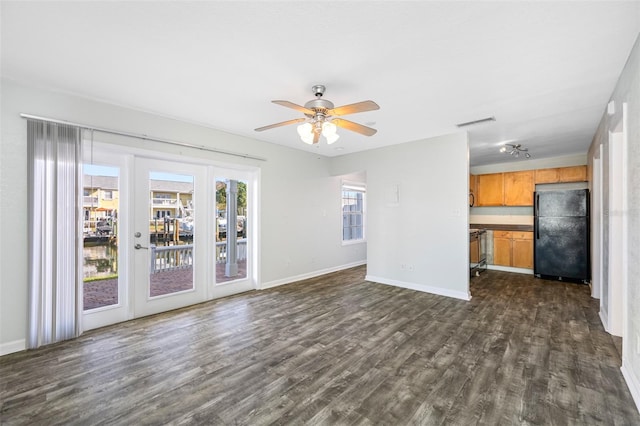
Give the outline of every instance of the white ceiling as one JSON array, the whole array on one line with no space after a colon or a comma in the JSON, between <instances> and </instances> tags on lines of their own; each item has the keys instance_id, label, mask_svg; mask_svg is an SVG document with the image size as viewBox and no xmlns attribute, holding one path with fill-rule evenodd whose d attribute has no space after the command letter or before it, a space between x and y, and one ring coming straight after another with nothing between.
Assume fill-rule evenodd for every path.
<instances>
[{"instance_id":1,"label":"white ceiling","mask_svg":"<svg viewBox=\"0 0 640 426\"><path fill-rule=\"evenodd\" d=\"M640 3L607 1L569 2L465 2L266 1L126 2L121 1L83 2L2 2L2 76L22 82L197 123L225 131L328 156L333 156L460 131L454 124L494 116L497 121L469 127L472 166L516 160L497 151L501 141L516 141L529 148L534 158L585 154L640 28ZM323 84L328 88L324 96L337 106L370 99L380 104L381 110L351 115L345 118L379 129L374 137L365 137L339 128L340 141L328 147L323 138L316 147L301 143L294 125L257 133L254 128L303 116L298 112L269 102L280 98L302 105L312 98L311 85Z\"/></svg>"}]
</instances>

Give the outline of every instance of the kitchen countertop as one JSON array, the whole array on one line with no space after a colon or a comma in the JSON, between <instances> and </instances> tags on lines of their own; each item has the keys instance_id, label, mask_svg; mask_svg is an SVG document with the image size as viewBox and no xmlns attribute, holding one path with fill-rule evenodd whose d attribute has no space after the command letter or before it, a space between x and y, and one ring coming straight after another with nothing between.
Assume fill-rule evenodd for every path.
<instances>
[{"instance_id":1,"label":"kitchen countertop","mask_svg":"<svg viewBox=\"0 0 640 426\"><path fill-rule=\"evenodd\" d=\"M472 223L468 226L472 229L484 229L498 231L533 231L533 225L506 224L484 224Z\"/></svg>"}]
</instances>

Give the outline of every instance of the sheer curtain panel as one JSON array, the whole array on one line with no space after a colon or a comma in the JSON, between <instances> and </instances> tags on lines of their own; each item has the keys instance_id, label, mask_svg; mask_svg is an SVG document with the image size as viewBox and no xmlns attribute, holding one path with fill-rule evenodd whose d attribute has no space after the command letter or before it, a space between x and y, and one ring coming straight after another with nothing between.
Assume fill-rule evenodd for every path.
<instances>
[{"instance_id":1,"label":"sheer curtain panel","mask_svg":"<svg viewBox=\"0 0 640 426\"><path fill-rule=\"evenodd\" d=\"M81 130L77 127L33 120L28 120L28 173L29 203L28 207L29 221L29 313L28 348L36 348L43 345L77 337L81 332L82 296L80 253L81 247L81 203L80 194L82 173L81 154Z\"/></svg>"}]
</instances>

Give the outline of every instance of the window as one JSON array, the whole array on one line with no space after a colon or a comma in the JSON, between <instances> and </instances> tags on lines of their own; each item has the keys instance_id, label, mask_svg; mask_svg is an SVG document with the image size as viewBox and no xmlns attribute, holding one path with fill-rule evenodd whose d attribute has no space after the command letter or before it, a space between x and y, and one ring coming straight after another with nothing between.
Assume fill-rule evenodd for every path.
<instances>
[{"instance_id":1,"label":"window","mask_svg":"<svg viewBox=\"0 0 640 426\"><path fill-rule=\"evenodd\" d=\"M365 202L366 188L362 185L342 184L342 238L343 242L357 242L364 241L365 237L364 221L365 209Z\"/></svg>"},{"instance_id":2,"label":"window","mask_svg":"<svg viewBox=\"0 0 640 426\"><path fill-rule=\"evenodd\" d=\"M105 200L112 200L113 198L113 191L111 190L103 190L103 195L102 199Z\"/></svg>"}]
</instances>

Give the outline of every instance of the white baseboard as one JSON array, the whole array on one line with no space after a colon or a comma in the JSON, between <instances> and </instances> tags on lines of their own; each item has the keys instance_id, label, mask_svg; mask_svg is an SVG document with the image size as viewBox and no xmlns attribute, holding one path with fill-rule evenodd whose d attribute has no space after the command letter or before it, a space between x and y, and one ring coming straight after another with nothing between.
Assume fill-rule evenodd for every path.
<instances>
[{"instance_id":1,"label":"white baseboard","mask_svg":"<svg viewBox=\"0 0 640 426\"><path fill-rule=\"evenodd\" d=\"M471 300L471 294L468 292L463 292L451 290L443 288L414 283L406 282L368 275L366 275L365 280L383 284L429 293L463 300L467 301Z\"/></svg>"},{"instance_id":2,"label":"white baseboard","mask_svg":"<svg viewBox=\"0 0 640 426\"><path fill-rule=\"evenodd\" d=\"M6 355L12 353L18 352L26 350L26 341L27 340L23 339L13 341L4 343L0 343L0 356Z\"/></svg>"},{"instance_id":3,"label":"white baseboard","mask_svg":"<svg viewBox=\"0 0 640 426\"><path fill-rule=\"evenodd\" d=\"M621 369L623 376L635 403L637 409L640 411L640 381L634 373L632 368L623 360L623 363Z\"/></svg>"},{"instance_id":4,"label":"white baseboard","mask_svg":"<svg viewBox=\"0 0 640 426\"><path fill-rule=\"evenodd\" d=\"M261 290L267 289L303 280L312 278L334 272L366 264L366 259L361 261L354 262L347 264L338 266L314 271L307 273L289 277L264 283L258 286L258 289Z\"/></svg>"},{"instance_id":5,"label":"white baseboard","mask_svg":"<svg viewBox=\"0 0 640 426\"><path fill-rule=\"evenodd\" d=\"M534 272L533 269L521 268L504 266L496 265L487 265L487 269L508 272L520 273L525 274L533 275Z\"/></svg>"},{"instance_id":6,"label":"white baseboard","mask_svg":"<svg viewBox=\"0 0 640 426\"><path fill-rule=\"evenodd\" d=\"M607 318L606 314L602 312L602 310L599 311L599 316L601 320L601 322L605 331L609 332L609 330Z\"/></svg>"}]
</instances>

